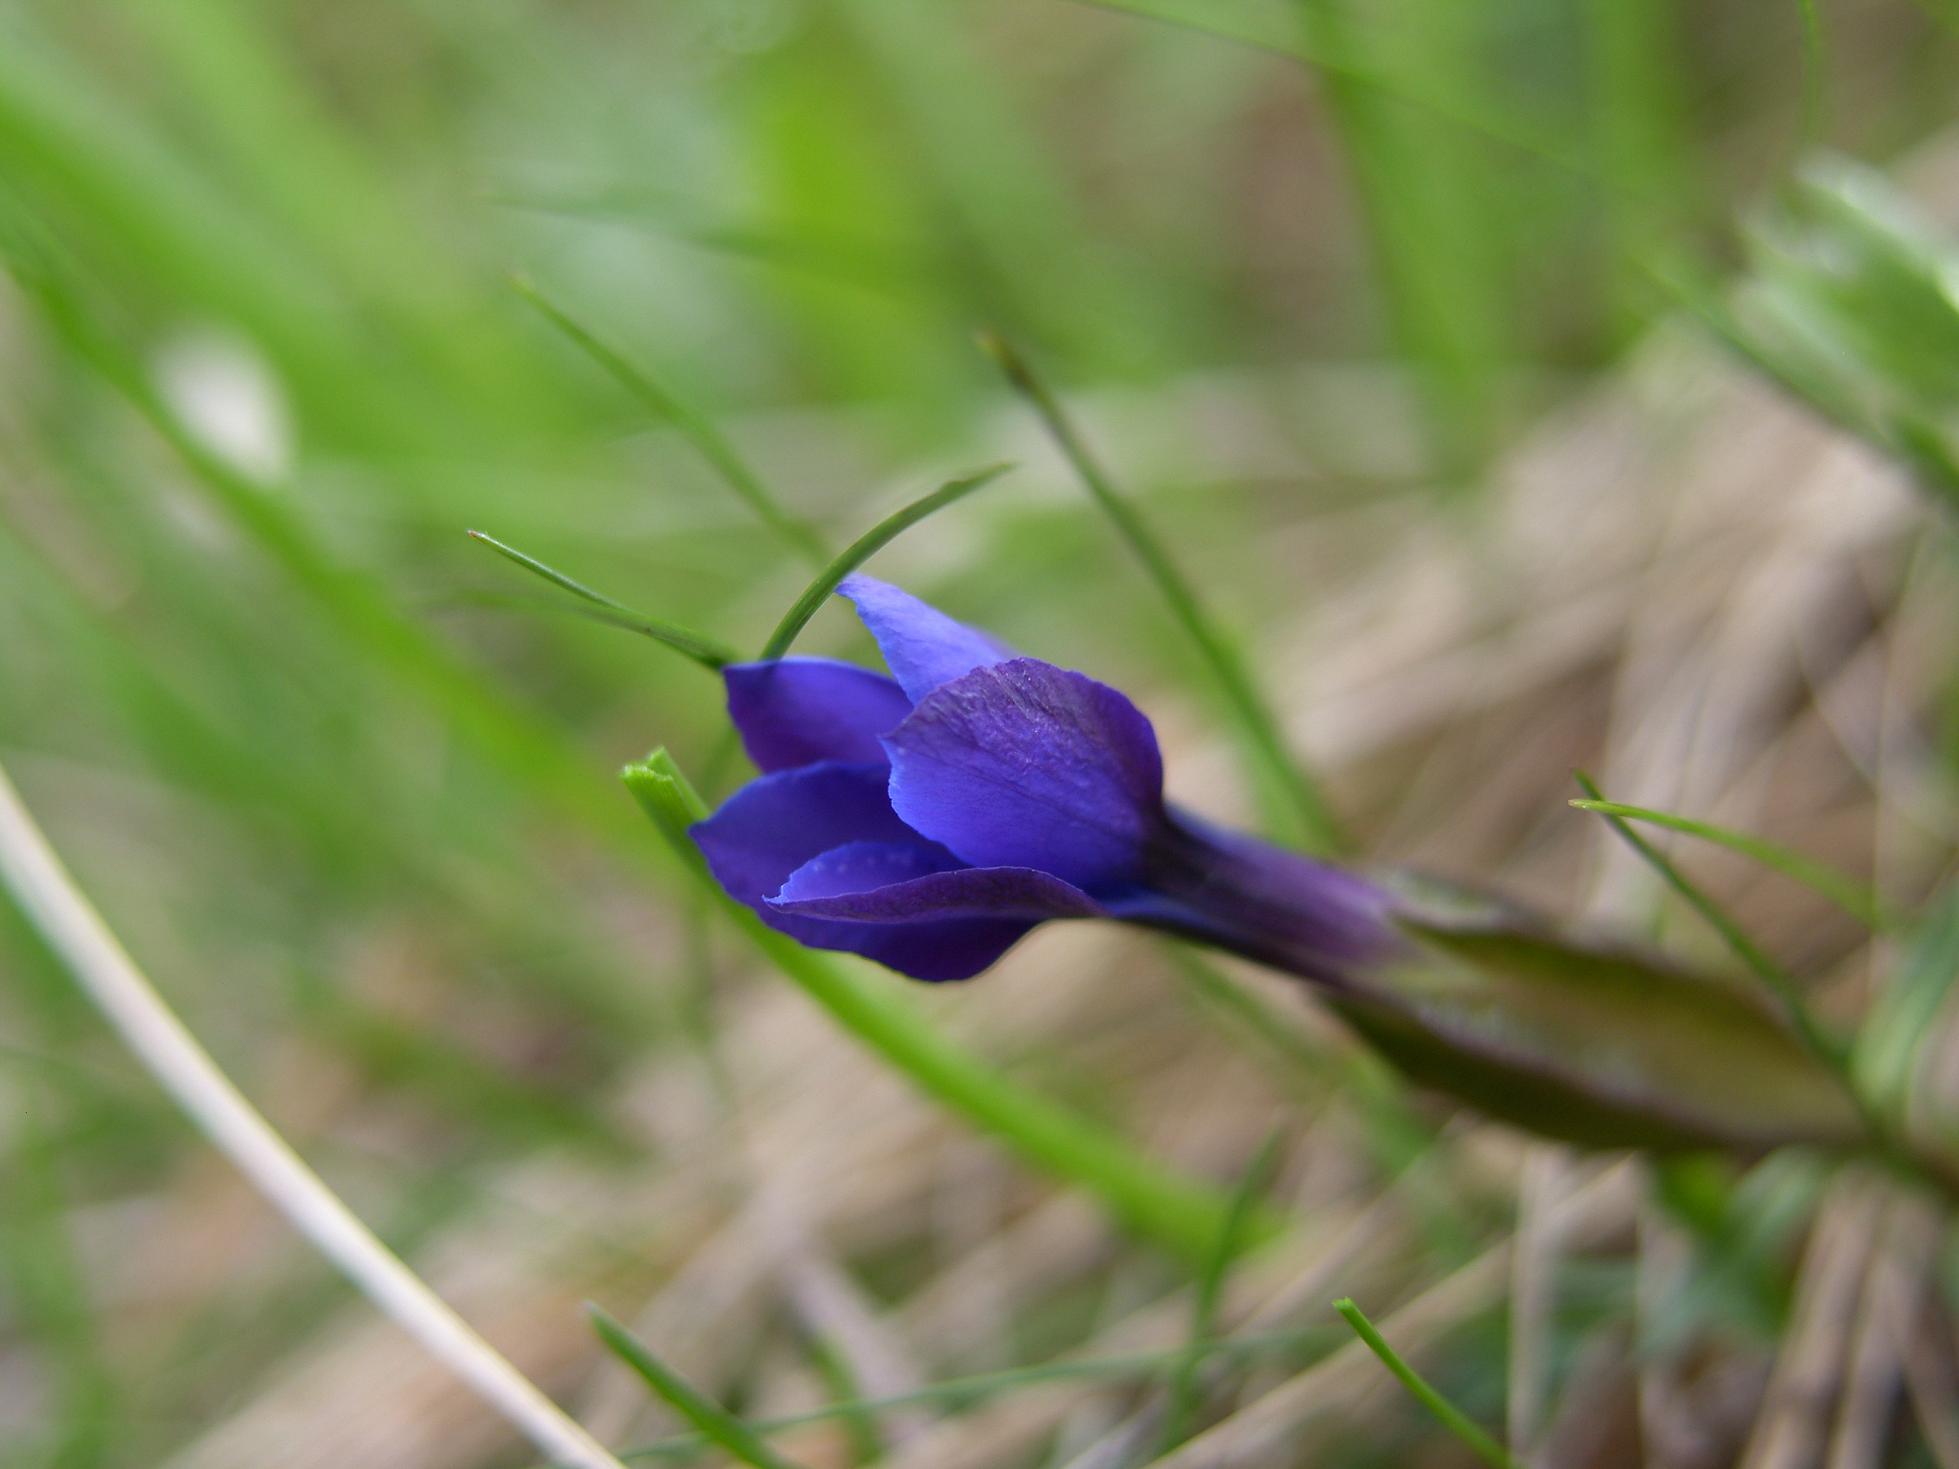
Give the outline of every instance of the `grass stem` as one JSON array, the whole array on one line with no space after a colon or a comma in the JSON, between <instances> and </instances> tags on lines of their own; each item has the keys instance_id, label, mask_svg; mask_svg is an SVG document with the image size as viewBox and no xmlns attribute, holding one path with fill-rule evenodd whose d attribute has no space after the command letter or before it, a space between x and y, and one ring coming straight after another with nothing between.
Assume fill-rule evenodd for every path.
<instances>
[{"instance_id":1,"label":"grass stem","mask_svg":"<svg viewBox=\"0 0 1959 1469\"><path fill-rule=\"evenodd\" d=\"M1493 1469L1524 1469L1523 1462L1507 1450L1424 1379L1386 1341L1368 1318L1350 1297L1334 1302L1334 1309L1345 1319L1362 1341L1415 1398L1467 1447Z\"/></svg>"},{"instance_id":2,"label":"grass stem","mask_svg":"<svg viewBox=\"0 0 1959 1469\"><path fill-rule=\"evenodd\" d=\"M511 286L572 344L580 349L656 417L672 423L766 528L800 557L820 567L828 553L822 538L806 523L792 516L780 506L759 475L707 416L649 375L546 296L527 276L512 274Z\"/></svg>"},{"instance_id":3,"label":"grass stem","mask_svg":"<svg viewBox=\"0 0 1959 1469\"><path fill-rule=\"evenodd\" d=\"M1003 475L1014 466L1002 462L955 479L899 509L868 529L823 568L781 619L761 651L760 658L765 661L782 657L828 596L834 592L838 585L883 546L917 523Z\"/></svg>"},{"instance_id":4,"label":"grass stem","mask_svg":"<svg viewBox=\"0 0 1959 1469\"><path fill-rule=\"evenodd\" d=\"M1869 890L1828 865L1751 834L1651 808L1586 797L1569 801L1572 807L1612 817L1645 822L1705 840L1735 851L1812 889L1873 930L1888 926L1891 921Z\"/></svg>"},{"instance_id":5,"label":"grass stem","mask_svg":"<svg viewBox=\"0 0 1959 1469\"><path fill-rule=\"evenodd\" d=\"M612 625L641 633L714 671L741 658L739 651L712 638L670 621L650 616L611 599L553 567L481 531L472 529L466 534L516 564L599 610L585 614Z\"/></svg>"},{"instance_id":6,"label":"grass stem","mask_svg":"<svg viewBox=\"0 0 1959 1469\"><path fill-rule=\"evenodd\" d=\"M1291 754L1277 722L1239 652L1204 609L1194 589L1141 514L1118 490L1052 393L1017 350L999 336L987 332L980 337L981 348L998 364L1010 385L1029 403L1098 506L1141 562L1175 618L1195 644L1240 725L1258 789L1280 799L1284 810L1274 813L1282 835L1318 853L1340 852L1348 845L1320 789Z\"/></svg>"},{"instance_id":7,"label":"grass stem","mask_svg":"<svg viewBox=\"0 0 1959 1469\"><path fill-rule=\"evenodd\" d=\"M188 1117L281 1214L373 1302L555 1463L579 1469L622 1469L618 1461L459 1316L376 1237L250 1104L159 995L66 871L5 773L0 768L0 880L29 922L125 1043Z\"/></svg>"},{"instance_id":8,"label":"grass stem","mask_svg":"<svg viewBox=\"0 0 1959 1469\"><path fill-rule=\"evenodd\" d=\"M755 1431L657 1357L622 1324L595 1305L587 1305L587 1313L604 1345L706 1439L752 1469L796 1469L790 1462L776 1453Z\"/></svg>"}]
</instances>

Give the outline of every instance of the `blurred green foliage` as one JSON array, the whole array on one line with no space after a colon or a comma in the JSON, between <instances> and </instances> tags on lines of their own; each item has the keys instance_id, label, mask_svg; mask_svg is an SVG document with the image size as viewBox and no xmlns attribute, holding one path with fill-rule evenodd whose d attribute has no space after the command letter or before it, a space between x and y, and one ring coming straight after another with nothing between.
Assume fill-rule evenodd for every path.
<instances>
[{"instance_id":1,"label":"blurred green foliage","mask_svg":"<svg viewBox=\"0 0 1959 1469\"><path fill-rule=\"evenodd\" d=\"M1799 7L1320 0L957 0L675 0L675 4L3 0L0 33L0 749L101 904L220 1058L279 1120L293 1049L334 1058L419 1122L429 1163L386 1211L402 1239L464 1204L472 1168L552 1139L617 1150L589 1107L624 1061L685 1043L677 876L609 776L656 741L705 756L722 734L712 680L636 640L480 602L511 582L461 531L478 524L641 605L746 647L761 640L808 570L636 397L538 318L506 281L517 269L729 437L782 505L839 545L943 469L993 458L1011 406L970 340L985 325L1023 342L1069 384L1161 385L1207 369L1385 363L1424 406L1416 462L1446 509L1531 413L1601 371L1670 300L1654 263L1751 264L1730 325L1759 359L1845 420L1942 475L1957 378L1949 255L1848 172L1782 191L1803 141L1805 44ZM334 1303L312 1276L281 1296L215 1299L226 1342L105 1343L60 1214L139 1191L190 1150L9 912L0 910L2 1093L36 1099L8 1139L0 1241L11 1332L34 1341L61 1417L0 1462L147 1463L267 1367ZM999 631L1192 678L1147 587L1049 466L950 512L925 573ZM1824 142L1880 167L1948 121L1959 69L1949 8L1891 0L1829 17ZM1252 622L1300 594L1257 540L1259 509L1169 476L1137 485L1196 565L1230 567L1227 614ZM1338 447L1339 422L1300 435Z\"/></svg>"}]
</instances>

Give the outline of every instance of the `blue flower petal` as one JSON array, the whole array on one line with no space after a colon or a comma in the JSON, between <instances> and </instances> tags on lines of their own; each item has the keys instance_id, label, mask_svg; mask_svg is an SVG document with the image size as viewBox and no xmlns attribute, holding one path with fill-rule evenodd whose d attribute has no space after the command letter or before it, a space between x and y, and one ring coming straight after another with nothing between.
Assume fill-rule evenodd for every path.
<instances>
[{"instance_id":1,"label":"blue flower petal","mask_svg":"<svg viewBox=\"0 0 1959 1469\"><path fill-rule=\"evenodd\" d=\"M1144 873L1150 849L1164 831L1161 760L1154 732L1146 718L1121 692L1081 675L1032 659L1018 659L970 671L926 697L883 743L891 759L890 800L909 828L942 844L974 867L1034 867L1090 892L1132 884Z\"/></svg>"},{"instance_id":2,"label":"blue flower petal","mask_svg":"<svg viewBox=\"0 0 1959 1469\"><path fill-rule=\"evenodd\" d=\"M795 872L826 851L868 844L888 853L889 869L910 878L960 865L952 854L908 830L892 811L885 793L887 771L881 766L825 762L761 777L734 794L714 815L691 830L716 879L731 895L756 911L767 924L809 946L858 953L916 979L933 981L965 979L989 966L1033 925L1024 919L968 918L900 924L879 924L806 916L773 908L768 901Z\"/></svg>"},{"instance_id":3,"label":"blue flower petal","mask_svg":"<svg viewBox=\"0 0 1959 1469\"><path fill-rule=\"evenodd\" d=\"M854 843L822 854L797 870L770 904L776 911L874 924L911 923L926 920L1010 917L1030 924L1052 918L1108 917L1108 910L1078 888L1043 871L1022 867L947 867L934 862L925 848L874 843Z\"/></svg>"},{"instance_id":4,"label":"blue flower petal","mask_svg":"<svg viewBox=\"0 0 1959 1469\"><path fill-rule=\"evenodd\" d=\"M769 917L764 900L778 893L793 872L824 851L862 841L931 846L902 823L889 805L886 771L881 765L825 762L759 777L733 794L713 815L690 829L715 878L731 896Z\"/></svg>"},{"instance_id":5,"label":"blue flower petal","mask_svg":"<svg viewBox=\"0 0 1959 1469\"><path fill-rule=\"evenodd\" d=\"M894 586L860 574L844 578L837 591L850 601L877 643L889 669L914 704L936 688L974 670L1016 657L1014 651L983 632L967 627Z\"/></svg>"},{"instance_id":6,"label":"blue flower petal","mask_svg":"<svg viewBox=\"0 0 1959 1469\"><path fill-rule=\"evenodd\" d=\"M907 717L912 703L893 679L856 665L826 659L792 658L783 660L729 665L722 670L730 716L752 761L765 772L789 769L827 760L882 765L886 758L878 739Z\"/></svg>"}]
</instances>

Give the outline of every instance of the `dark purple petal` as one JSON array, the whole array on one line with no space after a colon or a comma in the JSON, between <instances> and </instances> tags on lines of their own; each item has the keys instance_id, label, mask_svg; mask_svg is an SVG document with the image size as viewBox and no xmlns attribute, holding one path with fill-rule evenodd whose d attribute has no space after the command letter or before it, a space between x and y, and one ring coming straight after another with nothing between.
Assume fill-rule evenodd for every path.
<instances>
[{"instance_id":1,"label":"dark purple petal","mask_svg":"<svg viewBox=\"0 0 1959 1469\"><path fill-rule=\"evenodd\" d=\"M857 954L914 979L932 982L954 981L968 979L990 967L1037 924L1032 920L1005 918L969 918L909 923L879 923L791 918L787 920L822 927L824 938L801 940L823 947Z\"/></svg>"},{"instance_id":2,"label":"dark purple petal","mask_svg":"<svg viewBox=\"0 0 1959 1469\"><path fill-rule=\"evenodd\" d=\"M878 738L894 729L910 712L911 702L895 681L866 668L827 659L795 658L730 665L723 669L729 713L753 762L766 773L828 760L882 765L886 758Z\"/></svg>"},{"instance_id":3,"label":"dark purple petal","mask_svg":"<svg viewBox=\"0 0 1959 1469\"><path fill-rule=\"evenodd\" d=\"M1163 828L1161 761L1153 728L1129 700L1109 686L1034 659L1017 659L969 672L927 697L884 743L892 762L890 802L910 828L944 845L974 867L1034 867L1089 891L1130 883L1143 871L1147 849Z\"/></svg>"},{"instance_id":4,"label":"dark purple petal","mask_svg":"<svg viewBox=\"0 0 1959 1469\"><path fill-rule=\"evenodd\" d=\"M887 773L881 765L826 762L764 776L736 791L714 815L690 829L715 878L732 897L760 911L799 867L826 850L862 841L931 846L905 826L891 809L886 790Z\"/></svg>"},{"instance_id":5,"label":"dark purple petal","mask_svg":"<svg viewBox=\"0 0 1959 1469\"><path fill-rule=\"evenodd\" d=\"M691 830L716 879L730 895L753 909L772 927L812 947L858 953L916 979L935 981L967 978L989 966L1033 925L1027 919L986 917L883 924L819 918L776 909L768 903L796 871L826 851L868 844L892 853L893 869L910 878L960 865L950 853L910 831L891 810L886 793L887 771L881 766L826 762L764 776L735 793L714 815Z\"/></svg>"},{"instance_id":6,"label":"dark purple petal","mask_svg":"<svg viewBox=\"0 0 1959 1469\"><path fill-rule=\"evenodd\" d=\"M939 687L975 669L1016 657L1011 649L990 636L954 620L902 590L868 576L851 575L837 589L851 603L877 643L889 669L914 704Z\"/></svg>"},{"instance_id":7,"label":"dark purple petal","mask_svg":"<svg viewBox=\"0 0 1959 1469\"><path fill-rule=\"evenodd\" d=\"M1051 918L1108 917L1108 910L1081 890L1045 872L1022 867L952 868L934 865L926 848L857 842L820 855L794 873L770 905L781 912L878 924L975 917L1020 919L1031 923Z\"/></svg>"}]
</instances>

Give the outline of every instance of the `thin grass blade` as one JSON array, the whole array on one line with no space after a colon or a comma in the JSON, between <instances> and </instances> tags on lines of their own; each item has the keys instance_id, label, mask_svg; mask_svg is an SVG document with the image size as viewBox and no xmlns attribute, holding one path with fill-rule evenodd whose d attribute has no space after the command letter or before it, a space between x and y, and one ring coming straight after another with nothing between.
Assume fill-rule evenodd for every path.
<instances>
[{"instance_id":1,"label":"thin grass blade","mask_svg":"<svg viewBox=\"0 0 1959 1469\"><path fill-rule=\"evenodd\" d=\"M902 532L1000 477L1015 466L1001 462L953 480L909 504L877 523L829 562L784 615L761 650L761 660L782 658L812 617L843 580Z\"/></svg>"},{"instance_id":2,"label":"thin grass blade","mask_svg":"<svg viewBox=\"0 0 1959 1469\"><path fill-rule=\"evenodd\" d=\"M603 1344L709 1441L752 1469L797 1469L793 1462L779 1455L743 1421L695 1387L646 1348L626 1327L595 1305L587 1305L588 1316Z\"/></svg>"},{"instance_id":3,"label":"thin grass blade","mask_svg":"<svg viewBox=\"0 0 1959 1469\"><path fill-rule=\"evenodd\" d=\"M1198 648L1240 726L1251 779L1261 794L1273 798L1264 804L1278 835L1318 853L1339 852L1349 845L1319 787L1294 758L1240 651L1209 616L1187 578L1140 514L1118 490L1045 383L1019 353L999 335L981 334L980 347L998 364L1010 385L1029 403L1090 494L1145 568L1173 615Z\"/></svg>"},{"instance_id":4,"label":"thin grass blade","mask_svg":"<svg viewBox=\"0 0 1959 1469\"><path fill-rule=\"evenodd\" d=\"M1764 951L1730 915L1615 813L1603 813L1608 824L1656 873L1706 921L1774 997L1794 1031L1814 1055L1848 1083L1848 1048L1841 1040L1826 1030L1811 1010L1795 979ZM1602 793L1588 774L1579 770L1573 775L1590 802L1603 803Z\"/></svg>"},{"instance_id":5,"label":"thin grass blade","mask_svg":"<svg viewBox=\"0 0 1959 1469\"><path fill-rule=\"evenodd\" d=\"M1699 820L1650 808L1600 799L1583 798L1570 800L1571 807L1628 820L1637 820L1696 837L1730 849L1813 889L1871 929L1887 927L1891 921L1869 890L1832 867L1760 837Z\"/></svg>"},{"instance_id":6,"label":"thin grass blade","mask_svg":"<svg viewBox=\"0 0 1959 1469\"><path fill-rule=\"evenodd\" d=\"M673 622L645 614L605 596L559 570L479 530L470 529L466 534L519 566L598 609L591 619L638 632L680 653L710 670L717 670L740 659L740 653L732 647Z\"/></svg>"},{"instance_id":7,"label":"thin grass blade","mask_svg":"<svg viewBox=\"0 0 1959 1469\"><path fill-rule=\"evenodd\" d=\"M1345 1319L1362 1341L1417 1400L1474 1454L1493 1469L1525 1469L1522 1461L1507 1450L1423 1378L1386 1341L1368 1318L1350 1297L1334 1302L1334 1309Z\"/></svg>"},{"instance_id":8,"label":"thin grass blade","mask_svg":"<svg viewBox=\"0 0 1959 1469\"><path fill-rule=\"evenodd\" d=\"M1234 1195L1212 1255L1205 1262L1194 1297L1190 1339L1173 1378L1157 1449L1158 1458L1168 1453L1187 1438L1189 1425L1197 1406L1200 1372L1206 1343L1213 1337L1224 1286L1231 1268L1243 1250L1259 1201L1270 1187L1284 1133L1276 1128L1263 1142L1247 1168Z\"/></svg>"},{"instance_id":9,"label":"thin grass blade","mask_svg":"<svg viewBox=\"0 0 1959 1469\"><path fill-rule=\"evenodd\" d=\"M798 556L820 566L828 552L821 537L810 526L783 509L760 476L711 420L680 396L656 380L545 295L528 277L514 273L510 278L513 288L557 331L618 382L656 418L673 424L764 526Z\"/></svg>"}]
</instances>

